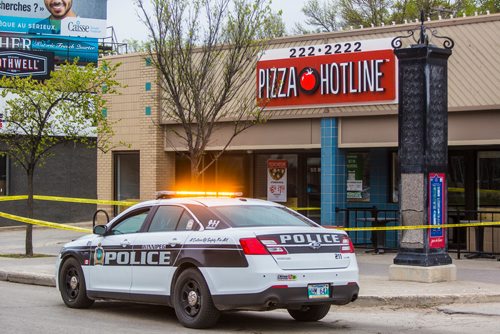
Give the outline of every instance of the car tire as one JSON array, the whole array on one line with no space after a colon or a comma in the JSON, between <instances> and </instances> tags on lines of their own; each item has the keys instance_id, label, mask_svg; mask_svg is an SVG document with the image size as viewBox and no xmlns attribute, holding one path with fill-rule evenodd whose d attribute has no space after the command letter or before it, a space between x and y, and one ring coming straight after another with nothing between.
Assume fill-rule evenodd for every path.
<instances>
[{"instance_id":1,"label":"car tire","mask_svg":"<svg viewBox=\"0 0 500 334\"><path fill-rule=\"evenodd\" d=\"M60 292L63 300L66 305L71 308L89 308L95 301L87 297L85 278L79 262L74 258L70 258L65 260L60 269L58 274Z\"/></svg>"},{"instance_id":2,"label":"car tire","mask_svg":"<svg viewBox=\"0 0 500 334\"><path fill-rule=\"evenodd\" d=\"M174 289L173 304L176 315L180 323L186 327L190 328L201 329L213 327L217 322L220 316L220 312L213 303L211 295L207 284L200 271L190 267L181 273L175 283Z\"/></svg>"},{"instance_id":3,"label":"car tire","mask_svg":"<svg viewBox=\"0 0 500 334\"><path fill-rule=\"evenodd\" d=\"M288 309L288 312L295 320L305 322L311 322L320 320L324 318L328 313L330 309L330 304L324 305L315 305L307 306L299 310L292 309Z\"/></svg>"}]
</instances>

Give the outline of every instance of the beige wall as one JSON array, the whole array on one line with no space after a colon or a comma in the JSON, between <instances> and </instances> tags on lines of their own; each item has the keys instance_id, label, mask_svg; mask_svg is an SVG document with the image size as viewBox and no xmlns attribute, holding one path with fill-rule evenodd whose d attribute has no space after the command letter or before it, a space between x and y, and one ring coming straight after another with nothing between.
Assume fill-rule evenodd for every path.
<instances>
[{"instance_id":1,"label":"beige wall","mask_svg":"<svg viewBox=\"0 0 500 334\"><path fill-rule=\"evenodd\" d=\"M147 66L143 55L136 55L116 56L106 58L112 63L121 63L116 79L125 86L120 91L120 95L110 96L108 100L107 117L112 124L116 135L111 139L116 146L112 152L98 154L97 191L99 199L111 200L114 196L113 152L140 151L140 201L154 198L155 192L170 187L175 175L174 160L173 154L164 152L164 135L159 125L158 92L156 74L153 66ZM145 91L146 82L151 82L151 91ZM151 106L151 116L146 115L146 106ZM119 145L121 141L131 146Z\"/></svg>"},{"instance_id":2,"label":"beige wall","mask_svg":"<svg viewBox=\"0 0 500 334\"><path fill-rule=\"evenodd\" d=\"M280 149L308 149L321 147L320 130L320 119L293 119L291 120L281 120L275 121L271 120L265 123L254 125L237 136L231 143L227 150L247 150ZM220 150L229 139L233 132L233 127L231 123L222 123L216 129L206 150ZM176 136L173 132L168 130L173 128L178 131L181 131L180 126L168 125L164 127L166 131L165 151L181 151L185 149L186 144Z\"/></svg>"},{"instance_id":3,"label":"beige wall","mask_svg":"<svg viewBox=\"0 0 500 334\"><path fill-rule=\"evenodd\" d=\"M339 131L339 147L344 148L373 147L398 147L398 119L397 115L385 115L387 116L359 117L342 118L340 122ZM450 146L475 145L500 145L500 119L498 111L477 111L473 112L459 112L449 113L448 124L448 140Z\"/></svg>"}]
</instances>

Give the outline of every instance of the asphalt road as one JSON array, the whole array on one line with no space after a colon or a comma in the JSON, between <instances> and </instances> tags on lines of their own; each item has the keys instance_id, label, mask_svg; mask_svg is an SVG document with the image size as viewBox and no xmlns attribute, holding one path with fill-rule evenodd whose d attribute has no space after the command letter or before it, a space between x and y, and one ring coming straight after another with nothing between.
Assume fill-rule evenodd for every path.
<instances>
[{"instance_id":1,"label":"asphalt road","mask_svg":"<svg viewBox=\"0 0 500 334\"><path fill-rule=\"evenodd\" d=\"M424 333L428 334L465 333L500 333L500 304L479 304L472 307L468 305L454 305L437 308L421 309L362 308L354 306L344 307L334 307L327 317L321 321L313 323L301 323L294 321L285 311L259 312L236 312L224 314L216 328L202 332L207 333L337 333L368 333L399 334ZM129 333L200 333L201 331L187 329L178 324L172 309L165 307L115 302L97 302L92 308L85 310L75 310L67 308L54 288L0 282L0 332L4 334L15 334L102 333L124 334Z\"/></svg>"}]
</instances>

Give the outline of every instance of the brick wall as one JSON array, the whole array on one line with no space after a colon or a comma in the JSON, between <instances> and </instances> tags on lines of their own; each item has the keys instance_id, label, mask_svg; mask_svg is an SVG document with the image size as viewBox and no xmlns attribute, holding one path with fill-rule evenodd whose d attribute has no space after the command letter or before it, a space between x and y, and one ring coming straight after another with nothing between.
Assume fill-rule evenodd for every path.
<instances>
[{"instance_id":1,"label":"brick wall","mask_svg":"<svg viewBox=\"0 0 500 334\"><path fill-rule=\"evenodd\" d=\"M119 90L120 95L113 95L108 97L108 103L106 111L108 120L113 124L114 136L111 141L115 147L110 152L98 154L97 164L98 168L97 179L98 184L97 188L98 198L107 200L114 199L114 179L113 152L120 152L135 151L140 153L140 200L153 199L156 191L171 188L175 177L175 160L174 153L165 153L164 148L164 133L160 125L159 92L155 68L146 61L146 55L140 54L117 56L105 58L112 63L121 63L116 78L124 87ZM120 141L128 145L119 145Z\"/></svg>"}]
</instances>

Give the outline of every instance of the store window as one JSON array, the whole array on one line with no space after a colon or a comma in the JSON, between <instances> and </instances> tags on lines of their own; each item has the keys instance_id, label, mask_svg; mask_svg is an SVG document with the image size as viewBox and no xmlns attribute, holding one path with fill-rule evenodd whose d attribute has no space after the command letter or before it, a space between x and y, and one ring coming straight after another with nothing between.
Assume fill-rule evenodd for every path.
<instances>
[{"instance_id":1,"label":"store window","mask_svg":"<svg viewBox=\"0 0 500 334\"><path fill-rule=\"evenodd\" d=\"M134 200L136 201L140 199L140 157L139 152L129 152L125 153L115 153L114 157L115 189L115 200L122 201L129 201ZM119 213L123 208L118 208Z\"/></svg>"},{"instance_id":2,"label":"store window","mask_svg":"<svg viewBox=\"0 0 500 334\"><path fill-rule=\"evenodd\" d=\"M8 159L5 155L0 155L0 196L4 196L8 195L8 173L9 175L8 166Z\"/></svg>"},{"instance_id":3,"label":"store window","mask_svg":"<svg viewBox=\"0 0 500 334\"><path fill-rule=\"evenodd\" d=\"M448 209L465 209L465 200L466 178L466 165L465 156L460 154L454 155L450 154L449 158L448 175Z\"/></svg>"},{"instance_id":4,"label":"store window","mask_svg":"<svg viewBox=\"0 0 500 334\"><path fill-rule=\"evenodd\" d=\"M478 205L479 209L484 208L500 207L500 152L478 152L478 187L477 191Z\"/></svg>"},{"instance_id":5,"label":"store window","mask_svg":"<svg viewBox=\"0 0 500 334\"><path fill-rule=\"evenodd\" d=\"M370 167L369 154L365 152L360 153L356 153L347 153L346 157L347 179L347 188L346 190L348 202L370 202Z\"/></svg>"}]
</instances>

